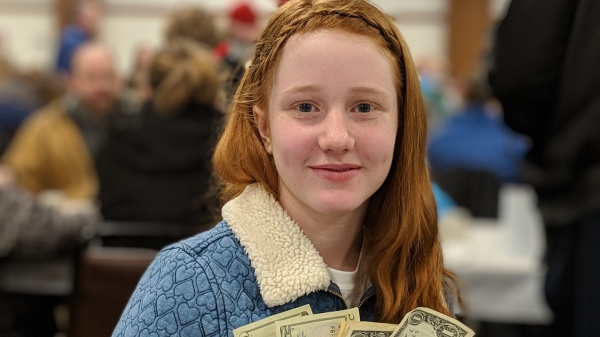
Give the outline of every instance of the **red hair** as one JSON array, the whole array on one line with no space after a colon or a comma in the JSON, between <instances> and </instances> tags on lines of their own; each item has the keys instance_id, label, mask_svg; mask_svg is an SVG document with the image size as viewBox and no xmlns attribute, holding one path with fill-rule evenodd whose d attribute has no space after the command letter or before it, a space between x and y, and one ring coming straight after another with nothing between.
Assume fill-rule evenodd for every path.
<instances>
[{"instance_id":1,"label":"red hair","mask_svg":"<svg viewBox=\"0 0 600 337\"><path fill-rule=\"evenodd\" d=\"M278 175L273 161L264 148L252 111L255 105L268 112L268 97L285 44L292 35L320 29L336 29L369 37L379 45L389 58L395 75L398 98L399 123L393 162L389 174L382 186L370 199L363 226L366 234L365 250L359 269L357 283L363 285L368 277L375 287L379 322L399 323L406 313L420 305L450 315L445 296L453 277L443 266L441 246L437 238L437 214L425 159L425 151L427 130L425 109L420 89L417 72L405 42L391 18L366 0L289 0L271 18L256 47L256 52L251 65L240 83L231 108L230 117L222 138L217 147L214 159L217 171L225 183L223 197L227 201L240 194L248 184L259 183L277 197Z\"/></svg>"}]
</instances>

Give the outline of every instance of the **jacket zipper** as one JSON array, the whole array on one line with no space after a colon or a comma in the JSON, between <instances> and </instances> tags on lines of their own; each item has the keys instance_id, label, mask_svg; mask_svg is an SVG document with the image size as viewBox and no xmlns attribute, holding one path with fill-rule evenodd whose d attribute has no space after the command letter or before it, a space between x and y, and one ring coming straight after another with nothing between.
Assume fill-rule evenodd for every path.
<instances>
[{"instance_id":1,"label":"jacket zipper","mask_svg":"<svg viewBox=\"0 0 600 337\"><path fill-rule=\"evenodd\" d=\"M371 293L364 297L363 298L359 303L358 306L359 308L363 305L365 301L374 296L374 294L372 291Z\"/></svg>"},{"instance_id":2,"label":"jacket zipper","mask_svg":"<svg viewBox=\"0 0 600 337\"><path fill-rule=\"evenodd\" d=\"M332 294L341 299L347 309L349 308L348 304L347 303L343 297L341 293L338 293L330 289L328 289L327 292ZM357 307L359 308L363 305L365 301L374 296L374 294L372 291L371 293L364 297L362 299L359 303Z\"/></svg>"},{"instance_id":3,"label":"jacket zipper","mask_svg":"<svg viewBox=\"0 0 600 337\"><path fill-rule=\"evenodd\" d=\"M347 303L343 297L341 293L338 293L330 289L328 289L327 292L332 294L340 298L344 304L347 310L349 308Z\"/></svg>"}]
</instances>

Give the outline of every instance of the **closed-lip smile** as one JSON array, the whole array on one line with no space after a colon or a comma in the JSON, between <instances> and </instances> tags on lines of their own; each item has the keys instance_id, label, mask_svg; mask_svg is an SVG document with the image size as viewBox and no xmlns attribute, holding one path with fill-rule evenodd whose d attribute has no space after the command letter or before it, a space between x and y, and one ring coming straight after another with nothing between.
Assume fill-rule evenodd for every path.
<instances>
[{"instance_id":1,"label":"closed-lip smile","mask_svg":"<svg viewBox=\"0 0 600 337\"><path fill-rule=\"evenodd\" d=\"M345 171L355 169L359 169L362 167L359 165L343 163L338 163L334 164L326 164L309 166L314 169L319 169L335 171Z\"/></svg>"},{"instance_id":2,"label":"closed-lip smile","mask_svg":"<svg viewBox=\"0 0 600 337\"><path fill-rule=\"evenodd\" d=\"M334 164L329 164L313 165L309 166L318 176L326 180L334 182L344 182L350 180L356 176L362 167L360 165L345 163L336 163Z\"/></svg>"}]
</instances>

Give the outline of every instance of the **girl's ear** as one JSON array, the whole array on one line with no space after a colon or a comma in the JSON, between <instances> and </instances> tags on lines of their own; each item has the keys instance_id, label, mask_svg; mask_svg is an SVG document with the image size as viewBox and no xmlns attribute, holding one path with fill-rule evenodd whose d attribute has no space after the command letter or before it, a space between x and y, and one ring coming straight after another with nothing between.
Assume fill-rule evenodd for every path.
<instances>
[{"instance_id":1,"label":"girl's ear","mask_svg":"<svg viewBox=\"0 0 600 337\"><path fill-rule=\"evenodd\" d=\"M267 152L272 156L272 146L269 128L269 123L268 123L266 114L258 106L254 105L252 109L255 120L263 143Z\"/></svg>"}]
</instances>

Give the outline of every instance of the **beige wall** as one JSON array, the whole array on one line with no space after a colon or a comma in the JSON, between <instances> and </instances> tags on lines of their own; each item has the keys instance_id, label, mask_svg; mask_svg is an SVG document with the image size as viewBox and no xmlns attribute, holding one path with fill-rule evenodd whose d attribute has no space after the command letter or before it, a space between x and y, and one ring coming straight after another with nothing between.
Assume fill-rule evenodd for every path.
<instances>
[{"instance_id":1,"label":"beige wall","mask_svg":"<svg viewBox=\"0 0 600 337\"><path fill-rule=\"evenodd\" d=\"M166 14L174 8L189 5L198 4L202 5L218 14L222 14L232 0L106 0L107 9L100 39L115 51L119 71L124 75L130 70L134 53L138 45L143 44L158 46L162 43ZM55 44L57 39L53 9L53 0L0 0L0 49L16 64L22 68L38 68L51 67L55 56ZM380 7L396 18L400 29L408 43L412 53L416 59L426 56L445 61L448 53L447 22L448 0L374 0ZM274 0L252 0L260 10L267 13L275 9ZM496 12L500 12L508 0L490 0L493 4L489 7Z\"/></svg>"},{"instance_id":2,"label":"beige wall","mask_svg":"<svg viewBox=\"0 0 600 337\"><path fill-rule=\"evenodd\" d=\"M54 29L54 23L50 5L46 3L31 5L33 4L26 4L16 5L9 3L13 0L0 0L0 51L16 64L23 67L29 66L38 67L42 67L48 64L48 59L54 47L55 36ZM31 2L33 1L23 1L23 3Z\"/></svg>"}]
</instances>

